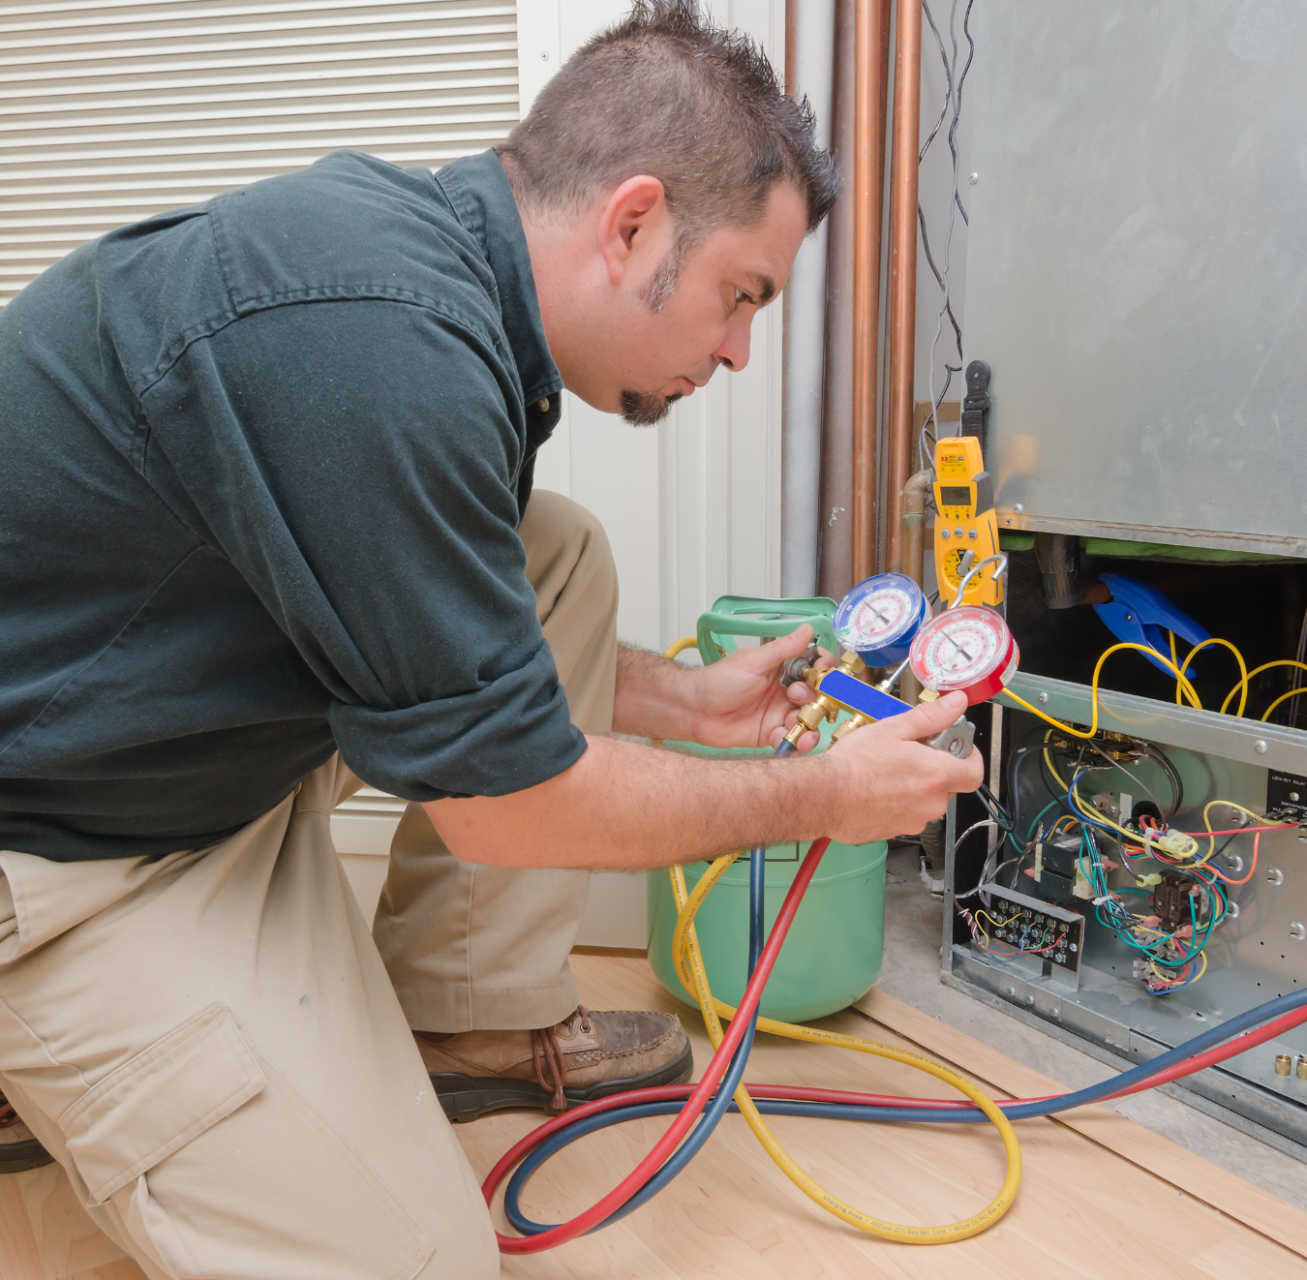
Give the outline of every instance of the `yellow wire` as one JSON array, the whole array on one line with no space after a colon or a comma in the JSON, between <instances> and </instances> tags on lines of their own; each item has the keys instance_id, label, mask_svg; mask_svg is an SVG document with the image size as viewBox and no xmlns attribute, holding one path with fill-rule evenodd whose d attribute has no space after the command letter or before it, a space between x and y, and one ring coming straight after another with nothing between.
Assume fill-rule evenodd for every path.
<instances>
[{"instance_id":1,"label":"yellow wire","mask_svg":"<svg viewBox=\"0 0 1307 1280\"><path fill-rule=\"evenodd\" d=\"M1307 692L1307 687L1297 688L1282 695L1271 704L1261 718L1263 722L1268 721L1273 712L1284 702L1294 697Z\"/></svg>"},{"instance_id":2,"label":"yellow wire","mask_svg":"<svg viewBox=\"0 0 1307 1280\"><path fill-rule=\"evenodd\" d=\"M1247 670L1245 661L1239 649L1230 642L1220 638L1212 637L1192 648L1180 668L1180 672L1188 672L1195 655L1205 648L1212 645L1222 645L1233 653L1238 663L1241 674L1241 681L1231 692L1231 697L1235 691L1242 690L1238 709L1234 715L1242 716L1246 706L1250 676ZM1177 681L1176 703L1180 704L1180 687ZM1175 657L1174 636L1172 632L1172 657ZM1223 712L1231 699L1227 698L1226 703L1221 707Z\"/></svg>"},{"instance_id":3,"label":"yellow wire","mask_svg":"<svg viewBox=\"0 0 1307 1280\"><path fill-rule=\"evenodd\" d=\"M999 1130L1007 1156L1007 1172L999 1195L981 1212L955 1224L931 1227L915 1227L888 1222L850 1206L826 1190L799 1167L772 1134L743 1084L733 1096L742 1114L767 1153L796 1186L829 1213L870 1235L907 1244L942 1244L969 1238L993 1226L1013 1204L1021 1178L1021 1151L1011 1123L991 1099L957 1073L923 1056L858 1038L759 1017L757 1029L799 1040L843 1047L896 1061L924 1071L951 1085L975 1103ZM679 913L673 940L673 955L680 980L696 994L714 1048L722 1043L721 1017L734 1017L736 1008L716 999L711 992L692 920L708 892L735 859L734 853L717 858L688 897L682 867L669 868Z\"/></svg>"},{"instance_id":4,"label":"yellow wire","mask_svg":"<svg viewBox=\"0 0 1307 1280\"><path fill-rule=\"evenodd\" d=\"M1234 686L1226 697L1220 709L1224 714L1235 695L1242 687L1246 687L1248 681L1267 670L1277 667L1286 666L1297 668L1307 671L1307 663L1294 660L1277 660L1263 664L1247 674L1245 680ZM1267 715L1285 699L1281 698L1268 710Z\"/></svg>"},{"instance_id":5,"label":"yellow wire","mask_svg":"<svg viewBox=\"0 0 1307 1280\"><path fill-rule=\"evenodd\" d=\"M1088 731L1080 730L1059 721L1024 700L1009 689L1004 691L1006 696L1028 711L1060 730L1080 739L1091 739L1097 733L1099 708L1099 684L1101 671L1106 661L1112 654L1124 650L1134 650L1156 658L1172 670L1193 707L1202 710L1201 703L1190 681L1183 675L1183 671L1155 649L1135 642L1120 642L1104 651L1096 664L1091 685L1091 702L1092 714L1091 725Z\"/></svg>"}]
</instances>

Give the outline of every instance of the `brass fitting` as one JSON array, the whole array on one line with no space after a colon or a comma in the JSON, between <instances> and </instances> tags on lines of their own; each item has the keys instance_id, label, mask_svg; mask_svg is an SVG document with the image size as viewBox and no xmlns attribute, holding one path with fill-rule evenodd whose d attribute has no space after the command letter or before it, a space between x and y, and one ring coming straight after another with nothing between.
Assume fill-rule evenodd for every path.
<instances>
[{"instance_id":1,"label":"brass fitting","mask_svg":"<svg viewBox=\"0 0 1307 1280\"><path fill-rule=\"evenodd\" d=\"M840 703L820 693L821 680L832 668L804 667L802 677L819 695L799 709L796 723L786 735L786 740L795 746L804 732L817 730L823 722L833 722L843 708ZM847 652L841 658L837 668L867 684L868 669L857 653ZM842 737L853 729L870 722L870 718L855 715L852 719L859 722L840 726L833 738Z\"/></svg>"},{"instance_id":2,"label":"brass fitting","mask_svg":"<svg viewBox=\"0 0 1307 1280\"><path fill-rule=\"evenodd\" d=\"M855 730L873 722L872 718L859 712L852 715L835 729L832 735L832 742L836 742L847 736Z\"/></svg>"},{"instance_id":3,"label":"brass fitting","mask_svg":"<svg viewBox=\"0 0 1307 1280\"><path fill-rule=\"evenodd\" d=\"M1299 1079L1307 1080L1307 1056L1299 1055L1296 1066L1296 1074Z\"/></svg>"},{"instance_id":4,"label":"brass fitting","mask_svg":"<svg viewBox=\"0 0 1307 1280\"><path fill-rule=\"evenodd\" d=\"M1289 1054L1277 1054L1275 1061L1275 1070L1277 1075L1286 1077L1290 1075L1293 1065L1293 1060Z\"/></svg>"}]
</instances>

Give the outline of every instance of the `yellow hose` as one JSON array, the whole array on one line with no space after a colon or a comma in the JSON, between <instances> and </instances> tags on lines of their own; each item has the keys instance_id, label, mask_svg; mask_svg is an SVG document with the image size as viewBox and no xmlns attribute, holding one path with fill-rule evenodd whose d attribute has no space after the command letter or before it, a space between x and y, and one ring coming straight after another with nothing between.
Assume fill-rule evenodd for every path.
<instances>
[{"instance_id":1,"label":"yellow hose","mask_svg":"<svg viewBox=\"0 0 1307 1280\"><path fill-rule=\"evenodd\" d=\"M824 1031L759 1017L758 1030L799 1040L843 1047L896 1061L923 1071L947 1083L973 1101L999 1130L1007 1156L1007 1174L998 1196L981 1212L959 1222L943 1226L915 1227L885 1221L845 1203L810 1177L792 1158L769 1129L743 1084L733 1096L743 1116L770 1157L795 1185L830 1214L872 1236L908 1244L944 1244L969 1238L993 1226L1013 1204L1020 1182L1022 1166L1020 1148L1011 1123L990 1098L957 1073L918 1054L855 1037ZM681 981L696 994L709 1035L716 1049L723 1039L720 1017L732 1018L737 1010L712 996L693 924L694 917L710 889L733 862L736 855L729 854L717 859L688 896L682 867L669 868L679 913L673 940L673 954Z\"/></svg>"}]
</instances>

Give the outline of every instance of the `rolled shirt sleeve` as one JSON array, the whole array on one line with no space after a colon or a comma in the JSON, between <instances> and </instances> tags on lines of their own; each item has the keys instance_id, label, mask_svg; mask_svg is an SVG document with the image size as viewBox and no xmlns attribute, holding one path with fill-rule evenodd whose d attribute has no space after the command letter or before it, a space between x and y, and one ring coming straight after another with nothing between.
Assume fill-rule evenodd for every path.
<instances>
[{"instance_id":1,"label":"rolled shirt sleeve","mask_svg":"<svg viewBox=\"0 0 1307 1280\"><path fill-rule=\"evenodd\" d=\"M517 482L527 461L521 388L509 352L482 316L395 290L395 296L290 303L256 310L193 342L140 398L148 427L145 473L177 515L231 560L332 698L327 717L344 760L366 782L412 801L511 793L547 780L576 762L586 745L574 725L539 623L518 529Z\"/></svg>"}]
</instances>

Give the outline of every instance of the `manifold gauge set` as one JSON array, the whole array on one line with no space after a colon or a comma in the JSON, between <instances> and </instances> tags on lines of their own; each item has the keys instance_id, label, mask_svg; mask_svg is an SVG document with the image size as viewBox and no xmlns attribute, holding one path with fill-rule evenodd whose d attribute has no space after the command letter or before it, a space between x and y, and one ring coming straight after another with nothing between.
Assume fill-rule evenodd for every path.
<instances>
[{"instance_id":1,"label":"manifold gauge set","mask_svg":"<svg viewBox=\"0 0 1307 1280\"><path fill-rule=\"evenodd\" d=\"M1002 615L989 606L956 604L932 617L922 589L906 575L886 573L876 575L855 586L841 601L834 618L834 633L845 649L856 653L868 667L893 667L906 660L920 685L938 694L965 691L970 706L987 701L1002 690L1018 669L1019 648Z\"/></svg>"}]
</instances>

